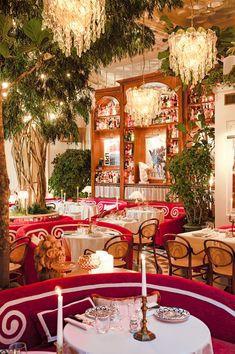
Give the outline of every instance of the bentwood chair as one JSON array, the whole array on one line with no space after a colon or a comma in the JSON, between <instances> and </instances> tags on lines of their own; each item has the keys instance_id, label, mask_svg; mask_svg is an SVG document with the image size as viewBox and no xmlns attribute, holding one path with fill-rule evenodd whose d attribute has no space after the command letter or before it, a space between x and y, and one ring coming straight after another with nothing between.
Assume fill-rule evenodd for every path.
<instances>
[{"instance_id":1,"label":"bentwood chair","mask_svg":"<svg viewBox=\"0 0 235 354\"><path fill-rule=\"evenodd\" d=\"M132 247L132 240L130 240L130 235L125 235L121 234L123 235L118 235L111 238L104 244L104 246L103 250L107 252L112 255L113 255L114 259L114 267L123 268L128 268L128 267L130 260L131 253ZM91 254L96 252L90 249L85 249L84 252L85 256Z\"/></svg>"},{"instance_id":2,"label":"bentwood chair","mask_svg":"<svg viewBox=\"0 0 235 354\"><path fill-rule=\"evenodd\" d=\"M157 273L161 272L161 270L158 264L157 259L155 240L158 229L159 224L159 220L155 218L151 218L141 223L141 225L140 225L137 233L133 235L133 249L137 251L137 269L139 269L139 263L140 253L141 253L143 249L148 252L152 253L154 256L155 266Z\"/></svg>"},{"instance_id":3,"label":"bentwood chair","mask_svg":"<svg viewBox=\"0 0 235 354\"><path fill-rule=\"evenodd\" d=\"M217 283L217 279L227 278L229 291L233 294L235 294L235 253L232 247L230 247L227 243L217 240L209 239L204 241L204 245L206 253L208 258L209 264L209 268L208 281L209 285L213 285L213 282Z\"/></svg>"},{"instance_id":4,"label":"bentwood chair","mask_svg":"<svg viewBox=\"0 0 235 354\"><path fill-rule=\"evenodd\" d=\"M170 238L167 233L164 237L164 246L167 252L168 259L169 265L169 275L180 275L178 271L183 271L184 277L191 279L194 277L199 276L207 275L208 271L208 262L204 250L200 252L196 253L195 254L189 242L183 237L176 234L174 240L172 234ZM197 274L192 274L194 270Z\"/></svg>"},{"instance_id":5,"label":"bentwood chair","mask_svg":"<svg viewBox=\"0 0 235 354\"><path fill-rule=\"evenodd\" d=\"M10 261L9 268L10 277L10 281L19 281L19 282L24 284L25 283L24 276L24 269L23 269L26 255L29 245L29 241L31 240L27 237L23 237L16 239L10 246L9 257Z\"/></svg>"},{"instance_id":6,"label":"bentwood chair","mask_svg":"<svg viewBox=\"0 0 235 354\"><path fill-rule=\"evenodd\" d=\"M132 240L128 239L127 239L125 235L119 235L113 237L106 242L104 246L104 250L106 251L114 257L114 267L123 268L128 268L132 246ZM127 237L129 236L130 237L128 234Z\"/></svg>"}]
</instances>

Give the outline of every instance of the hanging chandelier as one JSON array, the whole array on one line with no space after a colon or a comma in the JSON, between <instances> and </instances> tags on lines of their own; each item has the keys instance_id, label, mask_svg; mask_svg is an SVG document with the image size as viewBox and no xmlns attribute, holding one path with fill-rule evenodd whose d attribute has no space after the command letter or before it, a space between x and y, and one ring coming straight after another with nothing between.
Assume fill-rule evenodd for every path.
<instances>
[{"instance_id":1,"label":"hanging chandelier","mask_svg":"<svg viewBox=\"0 0 235 354\"><path fill-rule=\"evenodd\" d=\"M171 34L168 39L170 55L169 58L170 67L176 75L180 77L183 83L187 85L190 83L194 86L204 78L207 74L215 65L217 61L216 56L217 52L216 45L217 38L215 32L210 29L206 30L200 26L197 30L193 27L191 27L186 30L180 29L175 33Z\"/></svg>"},{"instance_id":2,"label":"hanging chandelier","mask_svg":"<svg viewBox=\"0 0 235 354\"><path fill-rule=\"evenodd\" d=\"M151 87L144 87L144 85L139 88L129 88L126 93L127 99L127 103L125 107L125 112L129 114L134 122L134 126L147 126L152 123L152 119L156 117L160 110L160 99L161 93L157 90Z\"/></svg>"},{"instance_id":3,"label":"hanging chandelier","mask_svg":"<svg viewBox=\"0 0 235 354\"><path fill-rule=\"evenodd\" d=\"M77 55L80 57L82 53L88 50L93 42L95 42L101 35L104 31L105 21L105 0L43 0L44 7L43 10L43 26L48 27L54 32L54 39L66 56L70 56L72 46L76 47Z\"/></svg>"}]
</instances>

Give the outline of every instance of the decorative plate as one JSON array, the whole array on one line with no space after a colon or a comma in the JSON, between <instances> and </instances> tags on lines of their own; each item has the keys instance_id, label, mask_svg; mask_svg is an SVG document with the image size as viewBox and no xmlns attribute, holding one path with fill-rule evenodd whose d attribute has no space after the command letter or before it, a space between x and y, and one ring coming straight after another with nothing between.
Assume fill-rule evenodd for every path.
<instances>
[{"instance_id":1,"label":"decorative plate","mask_svg":"<svg viewBox=\"0 0 235 354\"><path fill-rule=\"evenodd\" d=\"M109 306L98 306L96 307L90 308L85 311L85 315L90 318L93 319L95 319L96 316L99 312L99 315L101 315L103 314L104 316L109 315L111 315L113 311Z\"/></svg>"},{"instance_id":2,"label":"decorative plate","mask_svg":"<svg viewBox=\"0 0 235 354\"><path fill-rule=\"evenodd\" d=\"M160 307L160 308L156 310L155 314L154 314L157 319L161 321L167 322L171 322L176 323L185 321L189 318L190 314L188 311L181 308L173 307Z\"/></svg>"}]
</instances>

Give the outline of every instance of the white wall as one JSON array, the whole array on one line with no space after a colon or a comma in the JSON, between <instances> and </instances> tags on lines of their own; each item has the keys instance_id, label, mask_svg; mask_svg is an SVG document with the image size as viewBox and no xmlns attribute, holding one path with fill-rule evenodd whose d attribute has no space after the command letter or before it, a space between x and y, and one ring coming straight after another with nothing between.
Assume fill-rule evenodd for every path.
<instances>
[{"instance_id":1,"label":"white wall","mask_svg":"<svg viewBox=\"0 0 235 354\"><path fill-rule=\"evenodd\" d=\"M230 87L218 88L215 93L215 223L217 227L225 224L229 224L228 216L231 212L231 195L232 184L231 184L233 160L233 140L227 138L228 135L235 135L235 104L228 105L224 105L224 95L228 93L235 93L234 89Z\"/></svg>"}]
</instances>

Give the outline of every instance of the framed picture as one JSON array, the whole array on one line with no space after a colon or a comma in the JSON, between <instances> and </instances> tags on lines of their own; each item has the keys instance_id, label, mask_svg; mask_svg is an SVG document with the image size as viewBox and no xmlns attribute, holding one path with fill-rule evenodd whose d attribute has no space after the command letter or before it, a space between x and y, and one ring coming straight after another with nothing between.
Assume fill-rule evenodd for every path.
<instances>
[{"instance_id":1,"label":"framed picture","mask_svg":"<svg viewBox=\"0 0 235 354\"><path fill-rule=\"evenodd\" d=\"M120 139L118 138L113 138L111 139L104 139L104 164L105 166L120 165Z\"/></svg>"},{"instance_id":2,"label":"framed picture","mask_svg":"<svg viewBox=\"0 0 235 354\"><path fill-rule=\"evenodd\" d=\"M149 173L149 178L151 179L164 180L166 179L166 130L164 127L163 129L159 129L158 133L150 137L146 137L145 141L146 151L146 164L148 164L149 165L151 169Z\"/></svg>"}]
</instances>

